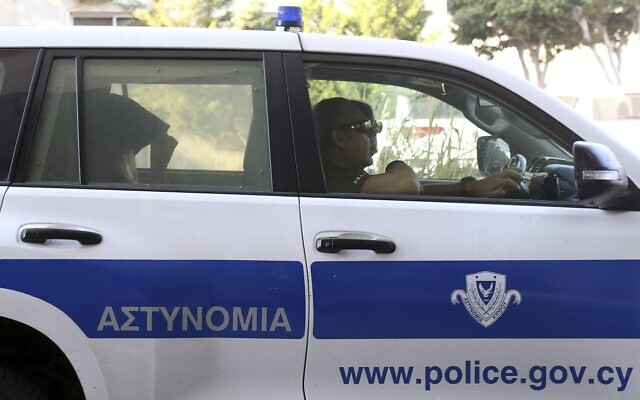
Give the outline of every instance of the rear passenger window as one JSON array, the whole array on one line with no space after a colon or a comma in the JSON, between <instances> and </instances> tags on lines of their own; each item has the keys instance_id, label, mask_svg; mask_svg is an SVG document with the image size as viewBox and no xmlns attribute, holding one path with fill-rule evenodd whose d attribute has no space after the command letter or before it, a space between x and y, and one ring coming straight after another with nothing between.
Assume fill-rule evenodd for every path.
<instances>
[{"instance_id":1,"label":"rear passenger window","mask_svg":"<svg viewBox=\"0 0 640 400\"><path fill-rule=\"evenodd\" d=\"M54 65L49 81L28 174L29 181L66 181L59 170L78 171L77 164L69 154L62 154L54 143L67 140L69 132L80 131L81 163L83 183L100 185L115 184L173 187L199 187L229 190L271 190L271 185L263 65L260 61L88 59L83 65L79 128L63 121L75 119L75 110L66 110L63 103L52 100L56 96L62 98L57 70L64 67ZM64 87L63 92L74 91L74 87ZM67 60L57 60L56 64L64 64Z\"/></svg>"},{"instance_id":2,"label":"rear passenger window","mask_svg":"<svg viewBox=\"0 0 640 400\"><path fill-rule=\"evenodd\" d=\"M37 58L37 50L0 50L0 181L6 181L11 163L20 126Z\"/></svg>"}]
</instances>

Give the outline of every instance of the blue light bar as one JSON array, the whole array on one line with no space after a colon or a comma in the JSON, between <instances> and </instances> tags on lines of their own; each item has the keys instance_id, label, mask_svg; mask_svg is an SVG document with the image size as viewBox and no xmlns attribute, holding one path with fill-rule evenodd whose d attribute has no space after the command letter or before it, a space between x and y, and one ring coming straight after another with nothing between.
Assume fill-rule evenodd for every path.
<instances>
[{"instance_id":1,"label":"blue light bar","mask_svg":"<svg viewBox=\"0 0 640 400\"><path fill-rule=\"evenodd\" d=\"M276 31L288 31L299 32L303 31L302 9L301 7L293 6L279 6L278 9L278 14L276 22Z\"/></svg>"}]
</instances>

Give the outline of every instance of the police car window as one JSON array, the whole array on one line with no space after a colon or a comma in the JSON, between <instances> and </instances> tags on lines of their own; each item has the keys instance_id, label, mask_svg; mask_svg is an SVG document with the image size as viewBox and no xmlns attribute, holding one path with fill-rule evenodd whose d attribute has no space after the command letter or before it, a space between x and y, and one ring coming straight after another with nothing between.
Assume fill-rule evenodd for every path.
<instances>
[{"instance_id":1,"label":"police car window","mask_svg":"<svg viewBox=\"0 0 640 400\"><path fill-rule=\"evenodd\" d=\"M81 134L84 154L84 176L88 184L126 184L149 186L220 188L226 190L246 190L269 191L271 187L264 81L261 62L255 61L174 60L88 59L84 64L82 118ZM43 163L45 171L52 168L49 164Z\"/></svg>"},{"instance_id":2,"label":"police car window","mask_svg":"<svg viewBox=\"0 0 640 400\"><path fill-rule=\"evenodd\" d=\"M6 181L20 126L35 65L37 56L37 50L30 49L10 50L0 49L0 181Z\"/></svg>"},{"instance_id":3,"label":"police car window","mask_svg":"<svg viewBox=\"0 0 640 400\"><path fill-rule=\"evenodd\" d=\"M74 183L79 180L78 159L76 101L76 84L75 61L70 59L54 60L51 68L42 107L37 125L35 137L30 156L27 174L27 181L36 182Z\"/></svg>"},{"instance_id":4,"label":"police car window","mask_svg":"<svg viewBox=\"0 0 640 400\"><path fill-rule=\"evenodd\" d=\"M331 140L323 136L328 132L327 127L350 128L364 132L362 127L347 123L360 121L341 121L339 117L325 116L333 113L342 99L369 106L368 116L364 108L360 107L366 117L372 119L378 130L370 150L371 156L363 167L365 179L372 175L384 173L392 161L401 160L411 168L422 185L449 184L465 179L480 179L501 174L513 156L520 155L527 162L523 172L527 184L531 182L533 188L546 183L546 176L534 176L549 173L544 169L549 165L571 166L572 154L556 142L551 135L519 113L492 96L461 83L442 77L375 67L316 64L307 64L306 71L310 98L314 111L314 121L322 154L325 182L329 192L356 192L363 189L357 185L331 186L328 177L337 172L336 162L332 160ZM562 188L538 189L530 198L574 201L571 171L558 167L562 172Z\"/></svg>"}]
</instances>

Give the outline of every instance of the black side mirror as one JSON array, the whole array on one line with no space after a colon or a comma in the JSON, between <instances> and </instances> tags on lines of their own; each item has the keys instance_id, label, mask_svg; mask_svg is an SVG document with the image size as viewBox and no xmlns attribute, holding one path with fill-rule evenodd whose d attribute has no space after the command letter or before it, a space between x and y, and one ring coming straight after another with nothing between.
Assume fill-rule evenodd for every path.
<instances>
[{"instance_id":1,"label":"black side mirror","mask_svg":"<svg viewBox=\"0 0 640 400\"><path fill-rule=\"evenodd\" d=\"M614 207L615 201L620 199L628 188L628 179L624 169L610 149L603 145L578 141L573 144L574 167L577 195L580 203L592 207L597 207L605 209Z\"/></svg>"},{"instance_id":2,"label":"black side mirror","mask_svg":"<svg viewBox=\"0 0 640 400\"><path fill-rule=\"evenodd\" d=\"M492 176L500 174L507 165L511 157L510 147L504 140L496 136L484 136L477 139L477 159L480 172L487 176Z\"/></svg>"}]
</instances>

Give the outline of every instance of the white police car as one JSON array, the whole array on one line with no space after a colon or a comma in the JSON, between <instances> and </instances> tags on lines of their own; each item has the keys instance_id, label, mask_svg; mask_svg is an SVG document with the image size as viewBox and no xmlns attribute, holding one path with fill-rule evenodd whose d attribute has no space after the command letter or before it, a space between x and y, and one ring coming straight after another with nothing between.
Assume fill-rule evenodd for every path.
<instances>
[{"instance_id":1,"label":"white police car","mask_svg":"<svg viewBox=\"0 0 640 400\"><path fill-rule=\"evenodd\" d=\"M0 223L0 399L433 399L637 399L640 393L640 199L636 184L640 179L639 150L623 146L559 102L525 82L475 58L410 42L291 33L139 28L1 28L0 33L0 92L2 201ZM526 178L527 191L499 198L333 193L326 190L311 106L333 96L368 102L376 116L399 94L431 105L456 121L452 128L415 136L385 130L370 173L381 172L386 162L401 154L424 183L445 183L497 173L512 155ZM468 131L458 128L463 117L475 128Z\"/></svg>"}]
</instances>

